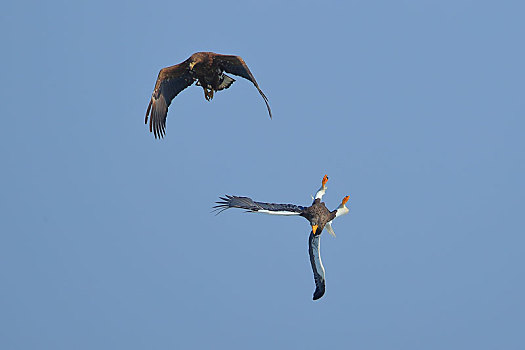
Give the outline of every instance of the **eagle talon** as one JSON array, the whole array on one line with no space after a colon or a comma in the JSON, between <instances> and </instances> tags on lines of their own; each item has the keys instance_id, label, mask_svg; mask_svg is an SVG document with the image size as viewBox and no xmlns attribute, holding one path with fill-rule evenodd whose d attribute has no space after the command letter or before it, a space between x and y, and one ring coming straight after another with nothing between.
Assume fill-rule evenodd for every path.
<instances>
[{"instance_id":1,"label":"eagle talon","mask_svg":"<svg viewBox=\"0 0 525 350\"><path fill-rule=\"evenodd\" d=\"M213 89L205 88L203 86L205 97L205 98L207 101L211 101L212 100L214 95L214 91Z\"/></svg>"},{"instance_id":2,"label":"eagle talon","mask_svg":"<svg viewBox=\"0 0 525 350\"><path fill-rule=\"evenodd\" d=\"M325 174L322 180L322 187L325 188L325 186L328 180L328 176Z\"/></svg>"},{"instance_id":3,"label":"eagle talon","mask_svg":"<svg viewBox=\"0 0 525 350\"><path fill-rule=\"evenodd\" d=\"M315 199L322 199L327 189L326 184L328 180L328 176L325 174L322 180L322 185L317 192L314 198Z\"/></svg>"}]
</instances>

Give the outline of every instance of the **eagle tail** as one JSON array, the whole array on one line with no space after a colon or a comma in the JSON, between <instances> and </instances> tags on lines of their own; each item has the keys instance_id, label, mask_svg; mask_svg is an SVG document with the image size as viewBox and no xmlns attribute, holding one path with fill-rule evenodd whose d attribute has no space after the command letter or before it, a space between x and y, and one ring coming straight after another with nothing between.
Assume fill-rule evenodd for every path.
<instances>
[{"instance_id":1,"label":"eagle tail","mask_svg":"<svg viewBox=\"0 0 525 350\"><path fill-rule=\"evenodd\" d=\"M217 88L217 92L218 91L229 88L235 81L236 80L232 78L225 74L223 74L223 79L222 81Z\"/></svg>"}]
</instances>

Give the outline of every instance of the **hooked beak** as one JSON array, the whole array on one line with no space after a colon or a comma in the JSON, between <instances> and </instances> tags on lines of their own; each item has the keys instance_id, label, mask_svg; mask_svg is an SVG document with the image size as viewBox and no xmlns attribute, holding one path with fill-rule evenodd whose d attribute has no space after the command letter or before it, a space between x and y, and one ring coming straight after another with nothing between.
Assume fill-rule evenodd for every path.
<instances>
[{"instance_id":1,"label":"hooked beak","mask_svg":"<svg viewBox=\"0 0 525 350\"><path fill-rule=\"evenodd\" d=\"M312 231L315 236L318 226L319 225L312 225Z\"/></svg>"}]
</instances>

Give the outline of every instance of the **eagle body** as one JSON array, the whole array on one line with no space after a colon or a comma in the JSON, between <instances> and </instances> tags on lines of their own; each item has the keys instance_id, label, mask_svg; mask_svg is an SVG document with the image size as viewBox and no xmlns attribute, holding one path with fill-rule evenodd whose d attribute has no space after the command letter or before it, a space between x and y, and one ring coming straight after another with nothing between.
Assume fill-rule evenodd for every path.
<instances>
[{"instance_id":1,"label":"eagle body","mask_svg":"<svg viewBox=\"0 0 525 350\"><path fill-rule=\"evenodd\" d=\"M227 88L231 86L235 80L224 73L224 69L221 65L221 59L215 59L216 56L210 52L200 52L193 54L190 58L190 67L192 67L191 71L195 80L197 80L196 85L203 88L206 100L210 101L213 97L215 91L219 91Z\"/></svg>"},{"instance_id":2,"label":"eagle body","mask_svg":"<svg viewBox=\"0 0 525 350\"><path fill-rule=\"evenodd\" d=\"M181 63L160 70L146 113L145 124L149 124L150 132L154 133L155 138L161 138L165 135L166 121L168 109L173 99L182 91L196 82L196 85L202 87L204 91L204 96L207 101L213 100L214 92L229 88L235 80L223 72L225 72L233 74L244 78L252 82L263 98L266 104L270 118L272 117L271 110L267 98L259 87L254 77L245 62L241 57L232 55L224 55L211 52L197 52Z\"/></svg>"},{"instance_id":3,"label":"eagle body","mask_svg":"<svg viewBox=\"0 0 525 350\"><path fill-rule=\"evenodd\" d=\"M330 211L322 201L319 198L314 200L313 204L305 209L300 215L306 218L312 225L316 225L318 228L314 234L319 236L327 223L335 218L337 210Z\"/></svg>"}]
</instances>

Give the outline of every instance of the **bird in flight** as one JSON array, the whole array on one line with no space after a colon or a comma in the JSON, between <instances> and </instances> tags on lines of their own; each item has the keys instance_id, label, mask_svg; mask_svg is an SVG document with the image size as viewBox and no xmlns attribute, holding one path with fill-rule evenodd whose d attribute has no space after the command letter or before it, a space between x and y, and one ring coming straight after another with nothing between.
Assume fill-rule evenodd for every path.
<instances>
[{"instance_id":1,"label":"bird in flight","mask_svg":"<svg viewBox=\"0 0 525 350\"><path fill-rule=\"evenodd\" d=\"M323 296L325 292L325 271L320 254L320 236L324 228L335 237L335 233L332 227L332 221L337 217L347 214L349 210L346 206L350 196L344 197L339 207L332 211L328 210L324 202L321 201L327 189L326 184L328 180L327 174L323 178L321 187L316 193L311 206L307 207L290 204L281 204L257 202L247 197L231 196L220 197L221 201L216 202L215 210L219 213L230 208L239 208L244 209L248 212L254 212L275 215L298 215L307 219L311 226L311 232L309 238L309 252L310 260L316 286L313 296L313 300L317 300Z\"/></svg>"},{"instance_id":2,"label":"bird in flight","mask_svg":"<svg viewBox=\"0 0 525 350\"><path fill-rule=\"evenodd\" d=\"M196 85L202 87L204 91L204 96L207 101L211 101L214 96L214 92L229 88L235 80L223 72L225 72L242 77L252 82L263 98L266 104L271 119L272 115L267 98L260 88L245 62L240 56L219 54L211 52L196 52L183 62L173 66L162 68L160 71L146 112L145 123L148 124L148 116L150 116L149 121L150 132L154 133L155 138L162 138L165 134L167 112L172 100L182 91L197 81Z\"/></svg>"}]
</instances>

